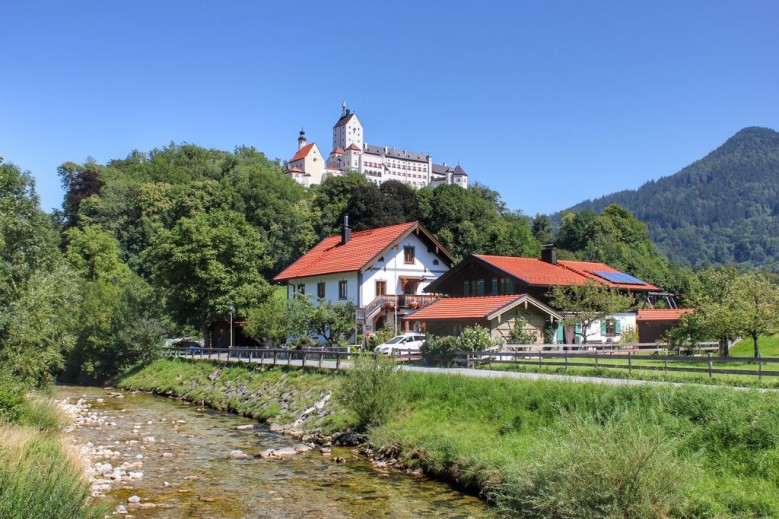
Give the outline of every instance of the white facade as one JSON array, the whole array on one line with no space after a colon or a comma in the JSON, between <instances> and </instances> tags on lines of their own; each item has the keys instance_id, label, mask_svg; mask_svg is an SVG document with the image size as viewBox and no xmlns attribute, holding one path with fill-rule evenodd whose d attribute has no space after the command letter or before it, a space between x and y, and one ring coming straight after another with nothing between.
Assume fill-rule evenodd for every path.
<instances>
[{"instance_id":1,"label":"white facade","mask_svg":"<svg viewBox=\"0 0 779 519\"><path fill-rule=\"evenodd\" d=\"M467 188L468 184L468 174L458 165L455 169L445 166L434 165L430 155L384 146L376 146L368 144L364 141L364 129L356 114L347 109L344 102L341 116L333 128L332 149L326 161L324 175L319 171L317 176L312 173L309 184L319 184L332 171L355 171L361 173L377 185L389 180L395 180L419 188L431 185L452 184ZM301 171L309 174L305 164ZM288 169L292 166L290 161Z\"/></svg>"},{"instance_id":2,"label":"white facade","mask_svg":"<svg viewBox=\"0 0 779 519\"><path fill-rule=\"evenodd\" d=\"M423 292L428 285L449 269L447 261L436 253L434 248L412 233L394 245L390 251L363 272L354 271L288 279L287 297L293 299L296 293L302 292L316 300L323 294L323 299L334 304L352 302L358 310L363 309L362 318L357 320L365 332L372 333L384 323L396 321L400 324L402 317L415 310L424 302L432 301L432 296ZM391 310L382 305L375 304L391 298L395 303Z\"/></svg>"},{"instance_id":3,"label":"white facade","mask_svg":"<svg viewBox=\"0 0 779 519\"><path fill-rule=\"evenodd\" d=\"M621 339L623 335L628 329L637 330L636 316L636 312L623 312L610 315L603 320L596 320L587 328L586 332L587 342L592 343L625 342ZM614 325L613 329L607 329L605 321L613 321ZM582 334L577 333L576 339L577 343L583 342ZM558 343L561 339L558 333Z\"/></svg>"}]
</instances>

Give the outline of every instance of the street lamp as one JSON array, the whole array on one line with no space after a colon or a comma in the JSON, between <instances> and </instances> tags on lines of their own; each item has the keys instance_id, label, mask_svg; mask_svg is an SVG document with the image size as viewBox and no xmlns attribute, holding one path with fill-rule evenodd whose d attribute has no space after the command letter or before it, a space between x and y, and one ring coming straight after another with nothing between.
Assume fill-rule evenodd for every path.
<instances>
[{"instance_id":1,"label":"street lamp","mask_svg":"<svg viewBox=\"0 0 779 519\"><path fill-rule=\"evenodd\" d=\"M230 317L229 344L230 349L234 348L233 347L233 314L235 309L234 304L230 304L229 307Z\"/></svg>"}]
</instances>

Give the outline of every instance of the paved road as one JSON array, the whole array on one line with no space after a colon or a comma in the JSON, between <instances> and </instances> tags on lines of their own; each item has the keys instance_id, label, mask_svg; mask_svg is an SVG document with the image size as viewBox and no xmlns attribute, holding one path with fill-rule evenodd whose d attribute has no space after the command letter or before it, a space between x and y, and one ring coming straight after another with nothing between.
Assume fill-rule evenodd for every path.
<instances>
[{"instance_id":1,"label":"paved road","mask_svg":"<svg viewBox=\"0 0 779 519\"><path fill-rule=\"evenodd\" d=\"M632 379L621 379L535 373L528 373L465 368L446 368L426 367L402 365L401 369L406 371L439 374L458 375L479 378L505 378L535 380L543 380L582 383L613 385L648 386L672 386L677 387L692 384L688 384ZM234 362L248 362L267 365L273 365L273 359L252 359L231 357L227 358L223 354L219 360ZM337 369L336 361L323 360L320 365L318 359L308 359L304 366L327 369ZM303 364L301 360L278 359L276 365L283 366L287 365L301 367ZM187 355L187 359L200 360L208 360L208 355ZM351 366L351 361L345 360L340 362L340 368L347 368ZM211 358L216 360L216 356Z\"/></svg>"}]
</instances>

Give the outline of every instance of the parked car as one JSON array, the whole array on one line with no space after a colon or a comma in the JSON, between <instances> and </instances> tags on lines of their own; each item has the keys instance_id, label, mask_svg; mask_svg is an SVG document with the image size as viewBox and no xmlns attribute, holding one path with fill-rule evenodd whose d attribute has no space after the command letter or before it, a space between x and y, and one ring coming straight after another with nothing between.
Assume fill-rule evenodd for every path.
<instances>
[{"instance_id":1,"label":"parked car","mask_svg":"<svg viewBox=\"0 0 779 519\"><path fill-rule=\"evenodd\" d=\"M386 355L391 355L395 353L399 354L406 353L419 353L422 345L425 341L425 337L423 334L415 333L405 333L392 338L376 347L375 352Z\"/></svg>"}]
</instances>

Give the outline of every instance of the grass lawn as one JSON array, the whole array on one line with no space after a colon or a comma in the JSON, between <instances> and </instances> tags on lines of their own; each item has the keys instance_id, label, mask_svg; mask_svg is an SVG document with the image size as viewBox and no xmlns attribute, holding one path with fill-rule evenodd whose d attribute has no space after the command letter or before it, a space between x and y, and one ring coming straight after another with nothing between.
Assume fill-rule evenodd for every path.
<instances>
[{"instance_id":1,"label":"grass lawn","mask_svg":"<svg viewBox=\"0 0 779 519\"><path fill-rule=\"evenodd\" d=\"M759 337L759 345L761 356L766 357L779 357L779 335ZM740 341L733 346L730 351L730 356L748 356L750 357L754 355L754 344L751 338L747 338Z\"/></svg>"}]
</instances>

